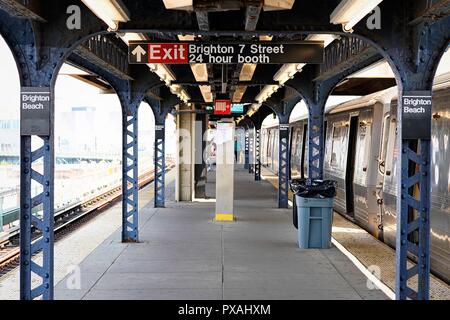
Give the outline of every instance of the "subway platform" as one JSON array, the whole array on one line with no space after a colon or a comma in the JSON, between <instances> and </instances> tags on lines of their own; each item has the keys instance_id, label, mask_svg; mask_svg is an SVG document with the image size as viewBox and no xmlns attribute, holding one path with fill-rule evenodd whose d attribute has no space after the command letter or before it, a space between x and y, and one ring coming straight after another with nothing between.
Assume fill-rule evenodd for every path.
<instances>
[{"instance_id":1,"label":"subway platform","mask_svg":"<svg viewBox=\"0 0 450 320\"><path fill-rule=\"evenodd\" d=\"M214 175L209 176L206 190L211 199L200 202L184 203L168 202L164 209L155 209L151 201L140 210L140 243L120 243L120 227L108 237L80 263L74 271L57 283L55 290L55 299L96 299L100 300L115 299L132 300L165 299L173 300L208 299L228 300L271 299L389 299L382 291L375 289L364 275L336 247L326 250L304 250L297 248L296 231L292 225L291 209L276 209L276 192L268 181L255 182L252 175L242 169L237 169L235 176L235 222L223 223L214 222Z\"/></svg>"}]
</instances>

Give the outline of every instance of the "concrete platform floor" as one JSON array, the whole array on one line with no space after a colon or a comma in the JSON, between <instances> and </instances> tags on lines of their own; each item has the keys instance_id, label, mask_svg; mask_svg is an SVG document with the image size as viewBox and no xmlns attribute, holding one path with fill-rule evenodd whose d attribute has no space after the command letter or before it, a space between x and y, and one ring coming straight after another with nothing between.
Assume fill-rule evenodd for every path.
<instances>
[{"instance_id":1,"label":"concrete platform floor","mask_svg":"<svg viewBox=\"0 0 450 320\"><path fill-rule=\"evenodd\" d=\"M238 221L230 223L214 223L214 202L175 203L170 201L165 209L154 209L152 202L140 210L140 243L124 244L120 243L120 230L116 231L79 264L79 268L56 285L55 299L178 299L182 300L201 299L388 299L380 290L371 290L364 275L336 248L325 250L302 250L297 247L296 232L291 222L291 210L276 209L276 192L267 181L255 182L253 176L242 170L237 170L235 177L235 214ZM209 178L208 191L213 190L213 178Z\"/></svg>"}]
</instances>

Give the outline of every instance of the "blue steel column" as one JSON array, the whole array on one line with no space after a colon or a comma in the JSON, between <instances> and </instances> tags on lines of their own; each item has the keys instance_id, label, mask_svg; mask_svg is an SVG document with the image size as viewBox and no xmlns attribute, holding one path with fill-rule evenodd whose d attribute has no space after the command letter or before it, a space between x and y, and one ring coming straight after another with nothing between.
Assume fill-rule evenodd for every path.
<instances>
[{"instance_id":1,"label":"blue steel column","mask_svg":"<svg viewBox=\"0 0 450 320\"><path fill-rule=\"evenodd\" d=\"M138 108L134 108L131 110L124 110L123 115L123 123L122 127L123 135L123 149L122 172L122 192L123 196L122 205L122 242L138 242L138 186Z\"/></svg>"},{"instance_id":2,"label":"blue steel column","mask_svg":"<svg viewBox=\"0 0 450 320\"><path fill-rule=\"evenodd\" d=\"M165 129L164 124L157 124L155 127L155 140L154 151L155 175L154 186L155 190L154 205L156 207L161 207L161 208L165 206L165 174L166 170L165 157Z\"/></svg>"},{"instance_id":3,"label":"blue steel column","mask_svg":"<svg viewBox=\"0 0 450 320\"><path fill-rule=\"evenodd\" d=\"M249 133L248 129L244 129L245 131L245 156L244 169L249 169Z\"/></svg>"},{"instance_id":4,"label":"blue steel column","mask_svg":"<svg viewBox=\"0 0 450 320\"><path fill-rule=\"evenodd\" d=\"M405 140L401 138L401 120L399 126L399 140L401 145L400 160L401 168L400 166L399 195L397 198L397 226L396 249L397 270L396 275L396 299L401 300L412 299L425 300L429 299L430 250L430 234L431 178L430 168L431 156L431 140ZM418 245L410 241L407 237L414 232L418 232L419 236ZM418 262L415 266L408 269L408 255L416 257ZM417 291L411 288L407 281L416 276L418 284ZM417 200L413 194L413 189L418 186L420 190L420 196ZM401 119L401 105L404 100L399 98L398 119ZM411 165L418 168L418 172L412 175L410 171ZM420 152L413 151L413 145L418 143ZM414 212L414 216L411 220L411 212Z\"/></svg>"},{"instance_id":5,"label":"blue steel column","mask_svg":"<svg viewBox=\"0 0 450 320\"><path fill-rule=\"evenodd\" d=\"M260 147L261 143L260 138L261 134L261 130L260 128L256 128L255 137L255 167L254 165L255 171L255 181L260 181L261 179L261 153Z\"/></svg>"},{"instance_id":6,"label":"blue steel column","mask_svg":"<svg viewBox=\"0 0 450 320\"><path fill-rule=\"evenodd\" d=\"M288 201L289 179L289 124L280 121L279 130L279 158L278 165L279 163L278 174L278 180L279 184L278 193L278 208L288 208Z\"/></svg>"},{"instance_id":7,"label":"blue steel column","mask_svg":"<svg viewBox=\"0 0 450 320\"><path fill-rule=\"evenodd\" d=\"M316 105L309 108L308 129L309 144L308 149L308 177L315 179L323 179L324 157L324 105Z\"/></svg>"},{"instance_id":8,"label":"blue steel column","mask_svg":"<svg viewBox=\"0 0 450 320\"><path fill-rule=\"evenodd\" d=\"M54 156L53 121L51 121L50 136L40 137L34 136L44 144L36 150L32 151L32 136L22 136L21 141L21 179L20 190L21 205L20 234L20 300L30 300L41 297L45 300L53 300L53 275L54 267L53 263L54 253L53 245L54 241L54 210L53 206L54 188ZM42 254L42 263L35 262L31 258L38 253ZM35 276L39 278L37 286L33 287L32 280ZM33 240L32 235L33 228L40 235ZM36 170L36 166L43 166L42 174Z\"/></svg>"}]
</instances>

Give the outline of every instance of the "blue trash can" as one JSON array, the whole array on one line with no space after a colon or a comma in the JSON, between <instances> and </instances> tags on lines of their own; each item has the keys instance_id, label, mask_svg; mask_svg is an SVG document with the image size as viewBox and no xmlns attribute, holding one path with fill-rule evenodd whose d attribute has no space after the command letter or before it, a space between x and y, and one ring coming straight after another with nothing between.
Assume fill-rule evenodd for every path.
<instances>
[{"instance_id":1,"label":"blue trash can","mask_svg":"<svg viewBox=\"0 0 450 320\"><path fill-rule=\"evenodd\" d=\"M331 247L331 239L333 216L333 198L326 198L322 199L318 198L305 198L296 195L296 201L298 220L298 242L299 248L305 249L310 248L319 248L326 249Z\"/></svg>"}]
</instances>

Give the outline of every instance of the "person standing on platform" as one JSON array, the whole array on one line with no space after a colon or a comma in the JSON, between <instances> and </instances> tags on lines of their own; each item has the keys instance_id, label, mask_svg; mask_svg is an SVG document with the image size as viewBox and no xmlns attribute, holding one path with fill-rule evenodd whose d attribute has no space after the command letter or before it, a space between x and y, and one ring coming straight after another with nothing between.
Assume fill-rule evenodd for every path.
<instances>
[{"instance_id":1,"label":"person standing on platform","mask_svg":"<svg viewBox=\"0 0 450 320\"><path fill-rule=\"evenodd\" d=\"M235 137L235 159L236 163L239 163L240 162L240 158L241 144L238 138L239 137Z\"/></svg>"}]
</instances>

